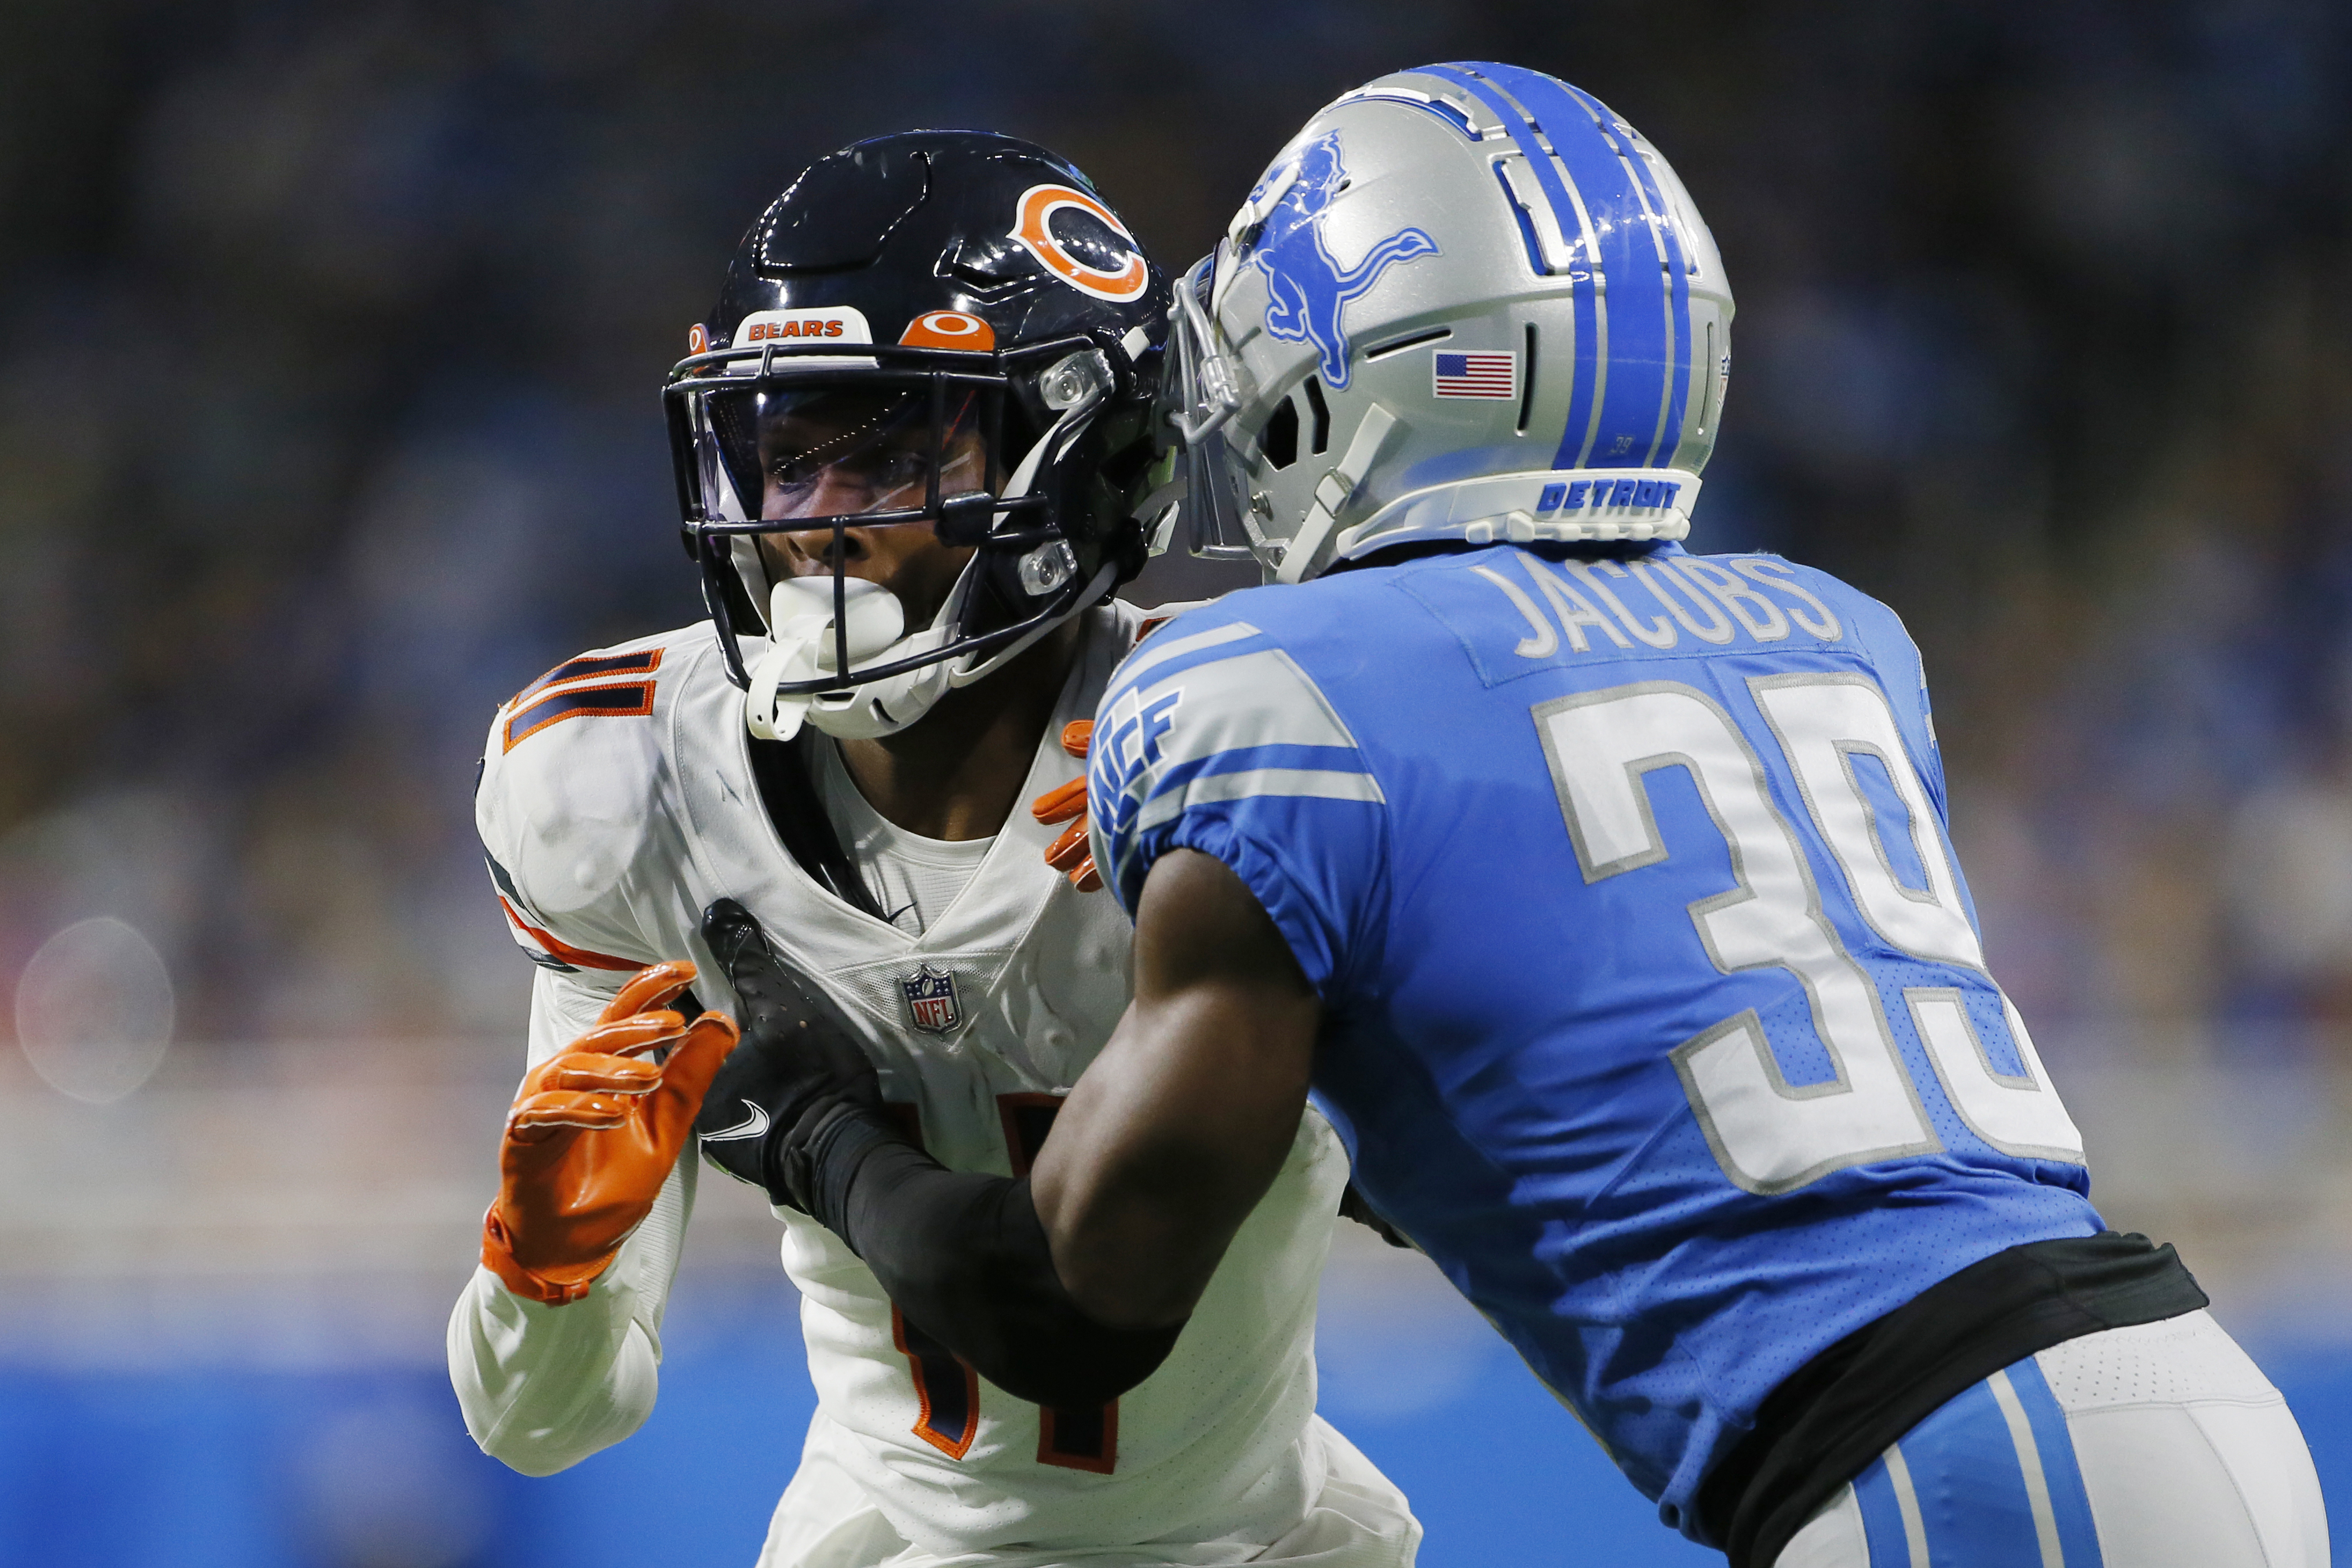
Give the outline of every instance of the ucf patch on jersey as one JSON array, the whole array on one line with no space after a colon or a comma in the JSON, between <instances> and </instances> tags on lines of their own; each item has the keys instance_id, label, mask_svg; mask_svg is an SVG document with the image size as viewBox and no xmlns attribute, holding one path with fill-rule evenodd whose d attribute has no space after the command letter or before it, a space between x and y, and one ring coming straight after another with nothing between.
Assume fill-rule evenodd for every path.
<instances>
[{"instance_id":1,"label":"ucf patch on jersey","mask_svg":"<svg viewBox=\"0 0 2352 1568\"><path fill-rule=\"evenodd\" d=\"M869 1052L909 1132L950 1169L1024 1173L1065 1095L1108 1037L1130 995L1130 925L1109 896L1080 894L1041 858L1055 832L1016 808L966 888L918 937L855 909L817 884L784 848L755 784L740 705L707 624L570 660L509 702L494 723L478 798L478 821L515 940L553 976L539 989L545 1016L549 991L609 993L639 965L687 956L703 968L696 988L706 1005L728 1006L723 978L698 938L700 910L721 895L739 899L761 920L776 949ZM1150 1379L1110 1405L1045 1411L1001 1392L900 1318L866 1266L827 1230L782 1209L784 1266L802 1295L802 1323L820 1405L808 1449L856 1480L906 1541L939 1552L1174 1540L1267 1542L1297 1521L1324 1485L1321 1439L1311 1343L1317 1284L1346 1173L1345 1153L1322 1115L1309 1111L1279 1178L1244 1226L1172 1355ZM1091 716L1117 661L1136 640L1140 613L1114 605L1087 613L1080 653L1019 797L1024 803L1078 773L1056 741L1065 722ZM563 1020L534 1016L535 1057L571 1037Z\"/></svg>"}]
</instances>

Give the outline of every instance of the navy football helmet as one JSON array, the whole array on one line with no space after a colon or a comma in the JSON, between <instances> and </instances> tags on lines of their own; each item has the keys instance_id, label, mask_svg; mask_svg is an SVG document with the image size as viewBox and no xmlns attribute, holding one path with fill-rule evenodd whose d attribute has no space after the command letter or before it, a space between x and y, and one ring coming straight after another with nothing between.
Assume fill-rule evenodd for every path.
<instances>
[{"instance_id":1,"label":"navy football helmet","mask_svg":"<svg viewBox=\"0 0 2352 1568\"><path fill-rule=\"evenodd\" d=\"M1150 417L1167 332L1167 279L1079 170L1039 146L991 132L912 132L857 143L812 163L765 212L742 239L710 321L696 327L664 391L687 548L698 564L731 680L746 690L748 727L761 739L787 739L805 721L837 735L884 735L914 721L945 691L982 678L1138 572L1147 553L1138 510L1168 510L1174 487L1155 486ZM927 626L914 626L893 595L846 574L842 533L851 528L921 527L975 552ZM831 574L791 578L772 574L757 542L762 535L831 530Z\"/></svg>"}]
</instances>

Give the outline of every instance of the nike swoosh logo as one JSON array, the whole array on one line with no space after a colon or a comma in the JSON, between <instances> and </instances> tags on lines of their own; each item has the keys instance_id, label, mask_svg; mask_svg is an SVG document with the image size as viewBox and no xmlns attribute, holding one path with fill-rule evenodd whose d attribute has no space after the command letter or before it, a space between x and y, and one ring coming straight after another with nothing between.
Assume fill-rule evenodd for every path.
<instances>
[{"instance_id":1,"label":"nike swoosh logo","mask_svg":"<svg viewBox=\"0 0 2352 1568\"><path fill-rule=\"evenodd\" d=\"M745 1100L743 1105L748 1113L744 1121L725 1130L702 1135L703 1142L743 1140L762 1137L769 1129L770 1119L764 1109Z\"/></svg>"}]
</instances>

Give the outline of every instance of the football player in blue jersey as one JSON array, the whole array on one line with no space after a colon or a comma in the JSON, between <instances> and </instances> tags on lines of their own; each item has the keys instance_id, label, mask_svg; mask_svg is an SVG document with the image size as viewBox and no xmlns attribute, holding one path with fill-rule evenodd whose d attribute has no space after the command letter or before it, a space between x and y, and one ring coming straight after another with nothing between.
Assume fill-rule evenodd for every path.
<instances>
[{"instance_id":1,"label":"football player in blue jersey","mask_svg":"<svg viewBox=\"0 0 2352 1568\"><path fill-rule=\"evenodd\" d=\"M1155 1365L1286 1150L1310 1092L1349 1144L1358 1188L1483 1310L1675 1527L1746 1568L2324 1565L2329 1554L2316 1477L2294 1418L2168 1247L2106 1229L2091 1202L2080 1136L1984 958L1974 910L1947 835L1944 782L1917 652L1893 612L1831 577L1768 554L1696 557L1680 548L1723 405L1732 299L1711 237L1674 173L1645 139L1589 94L1529 69L1458 63L1387 76L1327 107L1277 158L1180 295L1178 433L1198 551L1258 558L1274 581L1180 617L1129 656L1098 708L1089 764L1093 863L1137 922L1135 1003L1022 1182L940 1171L806 1056L773 1156L806 1207L860 1249L897 1298L982 1370L1083 1345L1088 1399Z\"/></svg>"}]
</instances>

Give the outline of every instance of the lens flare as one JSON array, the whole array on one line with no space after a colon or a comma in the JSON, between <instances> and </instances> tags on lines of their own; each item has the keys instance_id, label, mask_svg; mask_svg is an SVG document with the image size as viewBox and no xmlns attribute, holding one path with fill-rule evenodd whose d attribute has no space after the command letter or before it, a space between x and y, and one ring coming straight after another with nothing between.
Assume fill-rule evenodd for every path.
<instances>
[{"instance_id":1,"label":"lens flare","mask_svg":"<svg viewBox=\"0 0 2352 1568\"><path fill-rule=\"evenodd\" d=\"M134 1092L160 1066L171 1039L176 1009L168 969L153 946L137 929L116 918L99 917L74 922L53 934L29 960L16 988L15 1013L18 1041L37 1076L64 1096L90 1103L110 1103Z\"/></svg>"}]
</instances>

